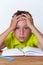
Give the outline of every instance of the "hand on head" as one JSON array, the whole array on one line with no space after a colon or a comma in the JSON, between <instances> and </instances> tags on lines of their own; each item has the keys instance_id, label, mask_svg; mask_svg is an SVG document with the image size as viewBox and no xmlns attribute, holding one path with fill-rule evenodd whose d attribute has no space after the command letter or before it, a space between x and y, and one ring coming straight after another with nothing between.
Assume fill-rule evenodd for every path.
<instances>
[{"instance_id":1,"label":"hand on head","mask_svg":"<svg viewBox=\"0 0 43 65\"><path fill-rule=\"evenodd\" d=\"M31 27L30 26L34 25L33 24L33 19L32 18L29 14L25 14L23 13L19 15L14 14L16 15L12 16L12 18L10 26L12 30L14 30L17 24L20 20L23 21L21 20L25 20L25 21L29 27L30 29Z\"/></svg>"},{"instance_id":2,"label":"hand on head","mask_svg":"<svg viewBox=\"0 0 43 65\"><path fill-rule=\"evenodd\" d=\"M18 21L20 20L20 15L18 16L14 15L16 16L12 17L10 26L12 30L14 30Z\"/></svg>"}]
</instances>

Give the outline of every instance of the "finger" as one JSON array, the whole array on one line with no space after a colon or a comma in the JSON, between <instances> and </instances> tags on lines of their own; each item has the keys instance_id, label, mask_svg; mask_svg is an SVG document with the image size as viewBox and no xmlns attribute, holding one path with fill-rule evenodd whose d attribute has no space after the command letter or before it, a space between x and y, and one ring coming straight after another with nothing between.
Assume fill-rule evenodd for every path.
<instances>
[{"instance_id":1,"label":"finger","mask_svg":"<svg viewBox=\"0 0 43 65\"><path fill-rule=\"evenodd\" d=\"M19 15L15 17L18 19L21 18L21 15Z\"/></svg>"},{"instance_id":2,"label":"finger","mask_svg":"<svg viewBox=\"0 0 43 65\"><path fill-rule=\"evenodd\" d=\"M22 16L25 16L27 18L33 19L31 18L33 17L28 14L24 14L23 12Z\"/></svg>"},{"instance_id":3,"label":"finger","mask_svg":"<svg viewBox=\"0 0 43 65\"><path fill-rule=\"evenodd\" d=\"M12 18L17 18L18 19L21 15L16 16L16 15Z\"/></svg>"},{"instance_id":4,"label":"finger","mask_svg":"<svg viewBox=\"0 0 43 65\"><path fill-rule=\"evenodd\" d=\"M16 22L17 20L17 22L21 21L21 20L20 16L19 18L17 18Z\"/></svg>"},{"instance_id":5,"label":"finger","mask_svg":"<svg viewBox=\"0 0 43 65\"><path fill-rule=\"evenodd\" d=\"M33 21L32 17L31 17L27 14L22 14L22 16L26 16L21 18L23 18L27 21L32 23L33 25Z\"/></svg>"},{"instance_id":6,"label":"finger","mask_svg":"<svg viewBox=\"0 0 43 65\"><path fill-rule=\"evenodd\" d=\"M31 21L33 21L32 15L31 17L29 14L21 14L23 15Z\"/></svg>"},{"instance_id":7,"label":"finger","mask_svg":"<svg viewBox=\"0 0 43 65\"><path fill-rule=\"evenodd\" d=\"M23 12L22 16L27 17L28 17L26 13L25 15Z\"/></svg>"},{"instance_id":8,"label":"finger","mask_svg":"<svg viewBox=\"0 0 43 65\"><path fill-rule=\"evenodd\" d=\"M18 16L14 15L16 16L12 17L12 21L15 21L13 20L18 21L20 19L20 15Z\"/></svg>"}]
</instances>

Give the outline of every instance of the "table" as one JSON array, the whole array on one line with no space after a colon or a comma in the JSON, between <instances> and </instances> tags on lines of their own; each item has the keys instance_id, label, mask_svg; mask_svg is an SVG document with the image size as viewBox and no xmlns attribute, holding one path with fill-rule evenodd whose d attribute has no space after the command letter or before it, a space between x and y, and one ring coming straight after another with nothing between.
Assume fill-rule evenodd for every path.
<instances>
[{"instance_id":1,"label":"table","mask_svg":"<svg viewBox=\"0 0 43 65\"><path fill-rule=\"evenodd\" d=\"M12 61L6 60L2 58L0 58L0 65L43 65L43 56L14 56L15 60ZM0 53L1 55L1 51Z\"/></svg>"}]
</instances>

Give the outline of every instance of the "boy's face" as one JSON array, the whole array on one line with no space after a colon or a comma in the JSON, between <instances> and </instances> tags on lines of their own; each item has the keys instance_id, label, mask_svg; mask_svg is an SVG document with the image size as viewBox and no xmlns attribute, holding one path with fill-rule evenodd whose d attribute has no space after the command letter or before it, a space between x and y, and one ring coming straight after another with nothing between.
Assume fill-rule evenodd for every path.
<instances>
[{"instance_id":1,"label":"boy's face","mask_svg":"<svg viewBox=\"0 0 43 65\"><path fill-rule=\"evenodd\" d=\"M29 36L31 32L30 28L28 27L26 21L25 20L21 20L17 23L14 33L17 39L21 42L22 42L26 41Z\"/></svg>"}]
</instances>

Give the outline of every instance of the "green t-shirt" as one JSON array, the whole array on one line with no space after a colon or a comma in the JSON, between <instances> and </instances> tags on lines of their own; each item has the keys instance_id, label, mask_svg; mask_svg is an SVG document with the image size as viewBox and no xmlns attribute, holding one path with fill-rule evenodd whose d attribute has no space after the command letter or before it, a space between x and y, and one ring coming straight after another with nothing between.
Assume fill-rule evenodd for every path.
<instances>
[{"instance_id":1,"label":"green t-shirt","mask_svg":"<svg viewBox=\"0 0 43 65\"><path fill-rule=\"evenodd\" d=\"M36 46L38 42L38 40L34 34L32 32L29 38L27 39L28 40L22 43L15 37L13 32L9 33L11 34L7 34L9 35L5 38L4 43L5 43L7 48L23 48L27 46L36 47L38 46Z\"/></svg>"}]
</instances>

